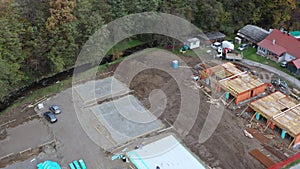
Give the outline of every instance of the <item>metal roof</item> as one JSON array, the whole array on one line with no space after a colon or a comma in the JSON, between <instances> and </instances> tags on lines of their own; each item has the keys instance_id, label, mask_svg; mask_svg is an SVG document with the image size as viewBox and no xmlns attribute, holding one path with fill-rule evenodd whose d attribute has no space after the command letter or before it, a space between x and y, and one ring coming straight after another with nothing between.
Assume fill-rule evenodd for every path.
<instances>
[{"instance_id":1,"label":"metal roof","mask_svg":"<svg viewBox=\"0 0 300 169\"><path fill-rule=\"evenodd\" d=\"M251 42L256 44L257 43L261 41L266 38L266 36L270 33L267 31L266 30L254 25L247 25L245 26L239 30L238 29L238 34L236 34L246 39Z\"/></svg>"},{"instance_id":2,"label":"metal roof","mask_svg":"<svg viewBox=\"0 0 300 169\"><path fill-rule=\"evenodd\" d=\"M205 33L205 34L209 40L216 39L221 39L225 38L225 35L223 33L219 32L209 32Z\"/></svg>"}]
</instances>

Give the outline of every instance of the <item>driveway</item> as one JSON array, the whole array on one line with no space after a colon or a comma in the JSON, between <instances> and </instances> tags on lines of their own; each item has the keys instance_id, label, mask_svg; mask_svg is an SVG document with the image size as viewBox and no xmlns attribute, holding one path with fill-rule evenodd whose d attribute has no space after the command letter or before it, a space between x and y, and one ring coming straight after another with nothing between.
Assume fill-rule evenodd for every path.
<instances>
[{"instance_id":1,"label":"driveway","mask_svg":"<svg viewBox=\"0 0 300 169\"><path fill-rule=\"evenodd\" d=\"M31 148L35 148L52 140L53 136L48 128L44 123L44 121L37 119L33 119L35 120L29 121L27 122L14 128L8 128L7 131L8 135L4 140L0 141L0 157L2 157L12 153L18 153L27 149Z\"/></svg>"},{"instance_id":2,"label":"driveway","mask_svg":"<svg viewBox=\"0 0 300 169\"><path fill-rule=\"evenodd\" d=\"M57 115L58 121L54 124L49 125L57 141L57 155L60 161L59 162L63 167L67 167L68 164L73 161L82 158L84 159L88 168L98 169L115 168L126 168L123 162L117 160L115 161L111 161L110 157L107 157L104 151L92 141L84 131L81 126L77 118L73 103L72 91L71 87L65 91L58 94L56 96L45 102L45 106L46 108L53 104L60 106L62 110L61 114ZM40 114L44 111L36 111Z\"/></svg>"},{"instance_id":3,"label":"driveway","mask_svg":"<svg viewBox=\"0 0 300 169\"><path fill-rule=\"evenodd\" d=\"M270 72L280 76L284 78L286 80L293 84L293 85L299 89L300 89L300 85L299 80L292 76L273 67L263 64L249 60L245 59L244 60L243 58L242 63L244 63L248 65L258 67L266 70Z\"/></svg>"}]
</instances>

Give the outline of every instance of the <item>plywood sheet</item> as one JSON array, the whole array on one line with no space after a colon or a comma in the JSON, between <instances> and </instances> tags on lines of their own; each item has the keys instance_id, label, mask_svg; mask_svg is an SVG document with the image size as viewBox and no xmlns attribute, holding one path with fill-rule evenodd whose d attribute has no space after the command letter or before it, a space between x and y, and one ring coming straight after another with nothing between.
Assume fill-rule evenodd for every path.
<instances>
[{"instance_id":1,"label":"plywood sheet","mask_svg":"<svg viewBox=\"0 0 300 169\"><path fill-rule=\"evenodd\" d=\"M255 149L249 152L249 154L250 154L263 164L265 166L268 168L276 164L276 163L269 158L259 150L257 149Z\"/></svg>"}]
</instances>

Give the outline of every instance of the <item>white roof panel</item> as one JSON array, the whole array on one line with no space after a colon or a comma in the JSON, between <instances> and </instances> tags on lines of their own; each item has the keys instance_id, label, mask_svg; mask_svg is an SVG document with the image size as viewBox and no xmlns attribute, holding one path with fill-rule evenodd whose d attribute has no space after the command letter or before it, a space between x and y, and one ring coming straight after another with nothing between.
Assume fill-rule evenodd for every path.
<instances>
[{"instance_id":1,"label":"white roof panel","mask_svg":"<svg viewBox=\"0 0 300 169\"><path fill-rule=\"evenodd\" d=\"M171 135L154 142L142 147L142 148L128 152L127 155L133 164L139 169L155 169L158 167L161 169L181 169L185 168L190 169L205 169L204 165L201 164L183 145L178 142L174 136Z\"/></svg>"}]
</instances>

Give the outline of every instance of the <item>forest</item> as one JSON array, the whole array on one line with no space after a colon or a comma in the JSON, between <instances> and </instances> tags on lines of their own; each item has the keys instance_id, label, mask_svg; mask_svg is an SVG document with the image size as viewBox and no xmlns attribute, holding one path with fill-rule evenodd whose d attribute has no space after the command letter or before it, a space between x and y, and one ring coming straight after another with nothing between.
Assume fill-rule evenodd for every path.
<instances>
[{"instance_id":1,"label":"forest","mask_svg":"<svg viewBox=\"0 0 300 169\"><path fill-rule=\"evenodd\" d=\"M252 24L257 25L266 29L273 28L283 28L286 30L300 30L300 17L299 0L187 0L128 0L124 1L120 0L0 0L0 32L0 66L1 70L0 77L0 99L12 91L22 86L27 85L43 77L47 77L72 67L81 48L88 39L97 29L113 20L129 14L151 11L169 13L186 19L191 22L204 31L220 31L228 35L233 35L239 29L247 24Z\"/></svg>"}]
</instances>

